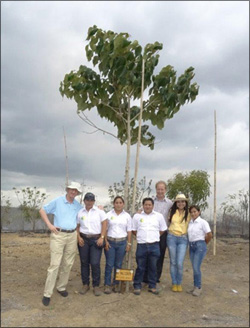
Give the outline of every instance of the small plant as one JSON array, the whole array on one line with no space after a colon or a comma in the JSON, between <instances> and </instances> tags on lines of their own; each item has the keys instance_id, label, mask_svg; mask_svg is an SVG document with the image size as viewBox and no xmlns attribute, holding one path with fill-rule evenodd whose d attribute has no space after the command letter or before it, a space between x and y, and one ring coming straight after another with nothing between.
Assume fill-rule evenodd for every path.
<instances>
[{"instance_id":1,"label":"small plant","mask_svg":"<svg viewBox=\"0 0 250 328\"><path fill-rule=\"evenodd\" d=\"M46 193L43 193L35 188L37 187L32 188L28 187L18 190L14 187L13 188L13 189L15 193L20 204L19 208L22 210L23 216L25 221L32 223L32 227L33 233L35 230L35 226L37 221L40 217L39 210L41 207L44 201L47 197Z\"/></svg>"},{"instance_id":2,"label":"small plant","mask_svg":"<svg viewBox=\"0 0 250 328\"><path fill-rule=\"evenodd\" d=\"M10 198L3 194L3 192L1 192L1 232L2 230L2 226L4 223L7 224L10 222L9 217L9 212L11 207L11 203Z\"/></svg>"}]
</instances>

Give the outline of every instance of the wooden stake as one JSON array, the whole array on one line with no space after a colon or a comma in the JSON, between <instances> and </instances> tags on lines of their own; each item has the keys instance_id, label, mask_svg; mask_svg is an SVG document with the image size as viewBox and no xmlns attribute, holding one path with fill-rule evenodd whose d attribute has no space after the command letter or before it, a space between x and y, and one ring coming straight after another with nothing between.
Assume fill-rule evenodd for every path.
<instances>
[{"instance_id":1,"label":"wooden stake","mask_svg":"<svg viewBox=\"0 0 250 328\"><path fill-rule=\"evenodd\" d=\"M136 154L135 168L134 179L133 191L132 206L131 215L133 215L135 211L135 203L136 193L137 179L139 163L139 156L141 140L141 126L142 122L143 102L144 83L144 79L145 61L143 57L142 64L142 78L141 91L140 110L139 120L138 133L137 149ZM133 242L133 237L132 235L131 242L131 247L130 251L128 255L128 264L126 268L131 269L132 260ZM129 287L130 281L126 282L126 292L129 292Z\"/></svg>"},{"instance_id":2,"label":"wooden stake","mask_svg":"<svg viewBox=\"0 0 250 328\"><path fill-rule=\"evenodd\" d=\"M216 122L216 111L214 111L214 212L213 219L214 223L213 234L213 255L216 255L216 172L217 148L217 139Z\"/></svg>"},{"instance_id":3,"label":"wooden stake","mask_svg":"<svg viewBox=\"0 0 250 328\"><path fill-rule=\"evenodd\" d=\"M66 187L68 186L69 180L68 165L68 159L67 152L66 137L64 128L63 126L64 141L65 150L65 154L66 170Z\"/></svg>"}]
</instances>

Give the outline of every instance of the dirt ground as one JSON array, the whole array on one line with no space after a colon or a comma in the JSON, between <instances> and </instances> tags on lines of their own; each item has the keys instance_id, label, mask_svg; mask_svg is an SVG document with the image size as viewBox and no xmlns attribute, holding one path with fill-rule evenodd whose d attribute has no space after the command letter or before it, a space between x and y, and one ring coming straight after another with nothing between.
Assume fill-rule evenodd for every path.
<instances>
[{"instance_id":1,"label":"dirt ground","mask_svg":"<svg viewBox=\"0 0 250 328\"><path fill-rule=\"evenodd\" d=\"M98 297L93 295L92 288L85 296L78 293L81 287L79 256L77 255L70 276L68 287L69 296L65 298L55 292L48 307L44 307L41 302L48 268L50 260L49 245L49 235L28 233L22 236L16 233L1 233L1 327L249 327L249 241L241 239L229 239L225 238L217 239L217 255L213 256L213 241L209 245L208 253L202 265L203 279L203 294L198 298L185 292L192 286L192 271L188 253L184 262L183 293L175 293L171 291L171 284L168 251L166 255L161 283L163 290L158 296L148 292L147 287L143 289L141 295L137 296L132 293L132 286L129 293L113 293L109 295L104 294ZM103 288L103 282L105 258L103 253L102 258L102 269L101 288Z\"/></svg>"}]
</instances>

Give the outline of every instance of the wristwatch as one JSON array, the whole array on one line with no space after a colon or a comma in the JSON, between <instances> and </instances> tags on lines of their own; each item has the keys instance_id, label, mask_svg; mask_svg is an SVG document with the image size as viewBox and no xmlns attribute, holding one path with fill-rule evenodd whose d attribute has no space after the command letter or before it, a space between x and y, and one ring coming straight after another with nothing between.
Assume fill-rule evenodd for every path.
<instances>
[{"instance_id":1,"label":"wristwatch","mask_svg":"<svg viewBox=\"0 0 250 328\"><path fill-rule=\"evenodd\" d=\"M102 234L101 238L104 239L104 236Z\"/></svg>"}]
</instances>

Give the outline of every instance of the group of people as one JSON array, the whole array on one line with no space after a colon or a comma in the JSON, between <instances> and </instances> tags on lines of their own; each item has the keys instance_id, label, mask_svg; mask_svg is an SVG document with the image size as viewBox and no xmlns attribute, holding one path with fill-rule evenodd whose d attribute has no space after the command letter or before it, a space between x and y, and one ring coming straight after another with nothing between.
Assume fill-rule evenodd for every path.
<instances>
[{"instance_id":1,"label":"group of people","mask_svg":"<svg viewBox=\"0 0 250 328\"><path fill-rule=\"evenodd\" d=\"M156 184L156 195L154 199L150 197L144 198L142 204L142 209L132 216L124 210L124 199L120 196L115 197L112 210L106 213L95 205L95 195L89 192L84 195L84 207L74 198L82 193L80 184L76 182L69 184L66 189L66 195L58 197L39 209L41 217L51 231L50 238L50 248L51 258L48 270L42 302L45 306L49 305L55 286L58 293L64 297L68 297L67 286L70 272L78 249L80 260L82 287L79 294L86 294L90 288L90 274L91 272L93 291L95 296L101 295L100 284L101 269L100 264L103 248L106 259L104 282L104 293L109 294L118 291L119 281L116 280L116 269L121 269L125 254L130 251L132 242L132 235L136 236L137 245L136 252L136 260L137 266L133 280L134 294L140 295L143 283L148 285L148 291L157 295L161 291L160 282L166 250L168 246L170 261L170 270L173 292L182 292L183 264L188 244L193 271L194 286L190 292L194 296L199 296L201 292L201 264L207 250L207 244L213 237L208 223L200 217L200 210L198 206L193 205L188 208L188 200L184 194L178 194L173 201L166 198L166 183L159 180ZM54 225L49 221L48 214L54 214Z\"/></svg>"}]
</instances>

